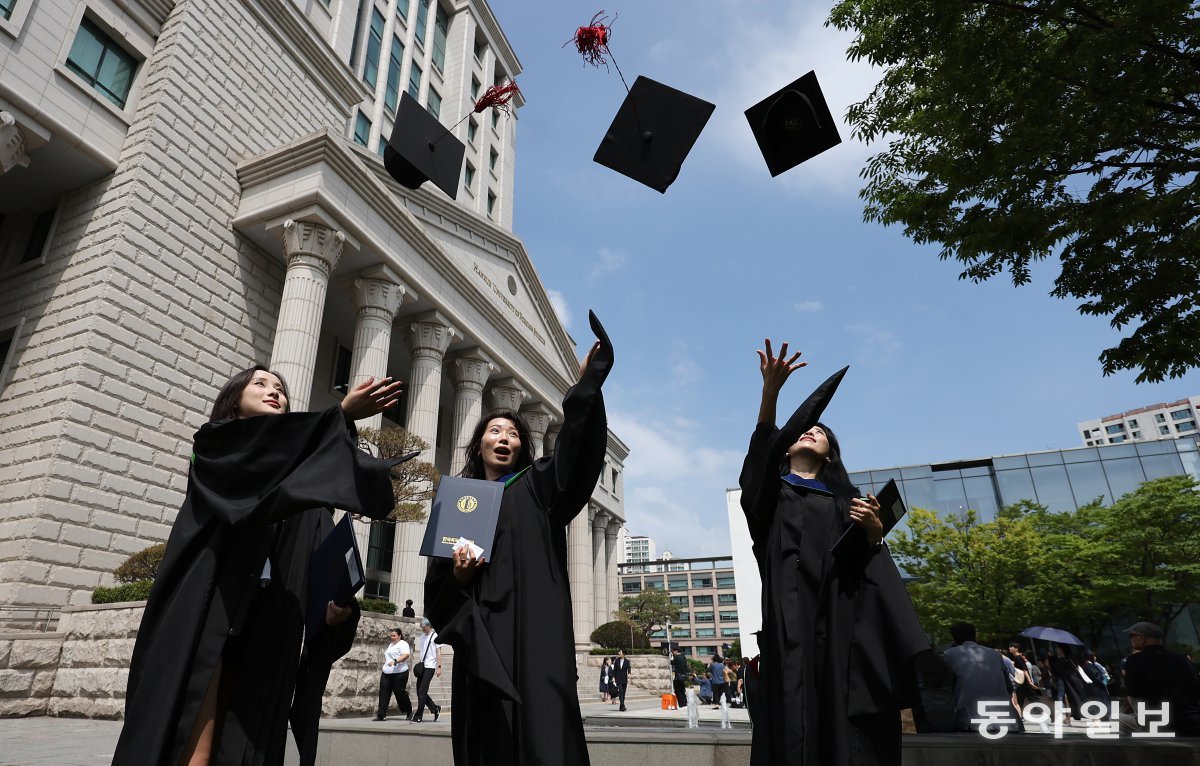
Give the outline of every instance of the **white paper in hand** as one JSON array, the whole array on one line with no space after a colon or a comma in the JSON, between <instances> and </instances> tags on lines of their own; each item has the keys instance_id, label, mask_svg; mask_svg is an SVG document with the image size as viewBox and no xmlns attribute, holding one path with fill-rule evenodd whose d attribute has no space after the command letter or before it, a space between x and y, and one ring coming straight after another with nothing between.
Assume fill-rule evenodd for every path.
<instances>
[{"instance_id":1,"label":"white paper in hand","mask_svg":"<svg viewBox=\"0 0 1200 766\"><path fill-rule=\"evenodd\" d=\"M479 558L483 552L483 548L480 547L473 542L465 538L459 537L452 549L455 553L456 552L464 548L468 549L474 558Z\"/></svg>"}]
</instances>

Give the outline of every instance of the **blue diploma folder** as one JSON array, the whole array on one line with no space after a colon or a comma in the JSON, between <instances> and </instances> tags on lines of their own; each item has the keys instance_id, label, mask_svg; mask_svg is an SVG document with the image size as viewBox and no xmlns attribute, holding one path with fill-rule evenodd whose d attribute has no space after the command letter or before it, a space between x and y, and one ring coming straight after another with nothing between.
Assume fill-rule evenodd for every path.
<instances>
[{"instance_id":1,"label":"blue diploma folder","mask_svg":"<svg viewBox=\"0 0 1200 766\"><path fill-rule=\"evenodd\" d=\"M460 537L471 541L483 549L483 556L490 558L493 546L504 486L501 482L447 476L442 478L432 505L420 556L452 558L454 545Z\"/></svg>"}]
</instances>

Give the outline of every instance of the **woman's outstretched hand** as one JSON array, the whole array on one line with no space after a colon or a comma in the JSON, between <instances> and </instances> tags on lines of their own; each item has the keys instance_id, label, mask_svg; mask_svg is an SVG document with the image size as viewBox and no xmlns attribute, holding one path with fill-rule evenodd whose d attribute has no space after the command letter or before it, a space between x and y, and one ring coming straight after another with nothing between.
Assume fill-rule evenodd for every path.
<instances>
[{"instance_id":1,"label":"woman's outstretched hand","mask_svg":"<svg viewBox=\"0 0 1200 766\"><path fill-rule=\"evenodd\" d=\"M348 392L340 403L347 420L352 421L367 418L382 412L398 402L404 385L403 381L393 381L390 377L379 380L371 377Z\"/></svg>"},{"instance_id":2,"label":"woman's outstretched hand","mask_svg":"<svg viewBox=\"0 0 1200 766\"><path fill-rule=\"evenodd\" d=\"M797 362L802 353L797 351L791 357L787 359L788 343L784 341L776 358L772 353L771 340L768 338L764 340L765 346L765 352L762 350L756 351L760 358L760 369L763 379L764 391L778 393L792 372L805 366L807 362Z\"/></svg>"},{"instance_id":3,"label":"woman's outstretched hand","mask_svg":"<svg viewBox=\"0 0 1200 766\"><path fill-rule=\"evenodd\" d=\"M582 379L584 373L591 362L593 357L600 348L602 342L596 340L580 364L578 372L577 380Z\"/></svg>"}]
</instances>

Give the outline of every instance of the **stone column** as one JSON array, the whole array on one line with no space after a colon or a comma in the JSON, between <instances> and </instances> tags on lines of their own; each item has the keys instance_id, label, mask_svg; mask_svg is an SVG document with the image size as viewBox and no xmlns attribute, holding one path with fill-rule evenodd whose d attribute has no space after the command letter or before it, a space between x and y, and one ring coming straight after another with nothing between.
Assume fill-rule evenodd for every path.
<instances>
[{"instance_id":1,"label":"stone column","mask_svg":"<svg viewBox=\"0 0 1200 766\"><path fill-rule=\"evenodd\" d=\"M618 547L621 522L614 517L610 517L605 532L605 563L607 586L607 608L610 615L618 609L620 590L617 566L619 558Z\"/></svg>"},{"instance_id":2,"label":"stone column","mask_svg":"<svg viewBox=\"0 0 1200 766\"><path fill-rule=\"evenodd\" d=\"M15 167L24 167L30 165L30 158L26 152L26 145L24 136L12 115L5 111L0 111L0 176Z\"/></svg>"},{"instance_id":3,"label":"stone column","mask_svg":"<svg viewBox=\"0 0 1200 766\"><path fill-rule=\"evenodd\" d=\"M318 223L288 220L284 224L284 246L287 265L270 366L285 378L291 395L290 408L294 411L306 411L311 397L313 373L328 281L339 260L345 238L344 234Z\"/></svg>"},{"instance_id":4,"label":"stone column","mask_svg":"<svg viewBox=\"0 0 1200 766\"><path fill-rule=\"evenodd\" d=\"M350 389L373 377L377 380L386 376L393 321L407 291L398 276L385 267L380 267L355 279L353 283L353 299L358 312L352 353ZM383 420L380 414L358 422L359 427L379 429Z\"/></svg>"},{"instance_id":5,"label":"stone column","mask_svg":"<svg viewBox=\"0 0 1200 766\"><path fill-rule=\"evenodd\" d=\"M572 598L572 609L576 647L576 651L586 652L590 646L590 635L593 628L594 607L592 585L593 567L591 553L590 508L582 510L572 521L568 529L568 566Z\"/></svg>"},{"instance_id":6,"label":"stone column","mask_svg":"<svg viewBox=\"0 0 1200 766\"><path fill-rule=\"evenodd\" d=\"M521 405L528 396L527 392L521 388L514 378L508 377L495 382L491 388L490 395L493 409L508 409L514 411L519 411Z\"/></svg>"},{"instance_id":7,"label":"stone column","mask_svg":"<svg viewBox=\"0 0 1200 766\"><path fill-rule=\"evenodd\" d=\"M545 455L545 436L548 428L555 420L550 410L543 403L538 403L523 410L519 413L524 417L530 429L530 435L533 442L531 446L533 459L537 459Z\"/></svg>"},{"instance_id":8,"label":"stone column","mask_svg":"<svg viewBox=\"0 0 1200 766\"><path fill-rule=\"evenodd\" d=\"M408 384L407 430L429 443L431 450L436 450L437 440L438 410L441 395L442 367L444 356L457 331L437 312L415 320L410 327L411 365ZM423 596L426 562L418 554L425 527L424 522L397 525L395 551L393 565L393 600L399 603L411 598L417 614L424 614Z\"/></svg>"},{"instance_id":9,"label":"stone column","mask_svg":"<svg viewBox=\"0 0 1200 766\"><path fill-rule=\"evenodd\" d=\"M611 615L608 610L608 588L605 542L605 534L610 516L602 511L597 511L592 520L592 553L593 571L592 575L593 589L594 628L612 620Z\"/></svg>"},{"instance_id":10,"label":"stone column","mask_svg":"<svg viewBox=\"0 0 1200 766\"><path fill-rule=\"evenodd\" d=\"M543 449L546 456L553 455L554 449L559 432L561 429L561 424L552 424L548 428L545 436L543 440Z\"/></svg>"},{"instance_id":11,"label":"stone column","mask_svg":"<svg viewBox=\"0 0 1200 766\"><path fill-rule=\"evenodd\" d=\"M478 349L472 349L455 359L453 369L455 388L454 411L454 439L450 473L456 476L463 470L466 461L464 453L473 430L483 414L483 390L488 378L497 367Z\"/></svg>"}]
</instances>

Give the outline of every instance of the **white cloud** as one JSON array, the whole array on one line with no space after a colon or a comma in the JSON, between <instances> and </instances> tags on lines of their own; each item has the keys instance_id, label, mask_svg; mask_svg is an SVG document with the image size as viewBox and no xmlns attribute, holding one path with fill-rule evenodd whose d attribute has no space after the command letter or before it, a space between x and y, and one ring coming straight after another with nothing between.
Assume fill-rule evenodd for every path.
<instances>
[{"instance_id":1,"label":"white cloud","mask_svg":"<svg viewBox=\"0 0 1200 766\"><path fill-rule=\"evenodd\" d=\"M600 277L619 270L624 267L628 259L623 253L612 251L602 247L598 252L596 261L594 262L588 277L588 281L594 281Z\"/></svg>"},{"instance_id":2,"label":"white cloud","mask_svg":"<svg viewBox=\"0 0 1200 766\"><path fill-rule=\"evenodd\" d=\"M893 332L881 329L870 321L846 326L846 331L858 337L857 345L859 362L874 367L882 366L890 361L902 345Z\"/></svg>"},{"instance_id":3,"label":"white cloud","mask_svg":"<svg viewBox=\"0 0 1200 766\"><path fill-rule=\"evenodd\" d=\"M864 61L850 62L845 54L854 34L824 25L830 6L824 3L795 3L785 9L773 1L761 11L730 14L734 21L726 32L726 53L718 59L727 63L716 86L716 103L736 106L715 111L709 129L722 146L722 152L753 172L766 175L767 169L745 119L744 110L811 70L815 71L843 142L772 181L810 196L826 194L856 195L862 184L858 174L869 156L881 150L881 145L870 148L852 136L844 115L849 106L866 98L882 74Z\"/></svg>"},{"instance_id":4,"label":"white cloud","mask_svg":"<svg viewBox=\"0 0 1200 766\"><path fill-rule=\"evenodd\" d=\"M546 293L552 307L559 320L566 328L570 328L571 318L571 313L565 297L559 290L547 289Z\"/></svg>"},{"instance_id":5,"label":"white cloud","mask_svg":"<svg viewBox=\"0 0 1200 766\"><path fill-rule=\"evenodd\" d=\"M706 445L703 441L708 433L699 423L682 418L666 416L664 420L610 411L610 426L631 449L625 468L625 502L626 524L632 534L644 534L654 538L660 551L667 548L680 557L730 554L731 548L726 518L724 489L735 485L744 455L741 451Z\"/></svg>"},{"instance_id":6,"label":"white cloud","mask_svg":"<svg viewBox=\"0 0 1200 766\"><path fill-rule=\"evenodd\" d=\"M824 307L823 302L816 300L808 300L806 301L801 301L794 304L794 309L799 312L804 313L815 313L821 311Z\"/></svg>"}]
</instances>

